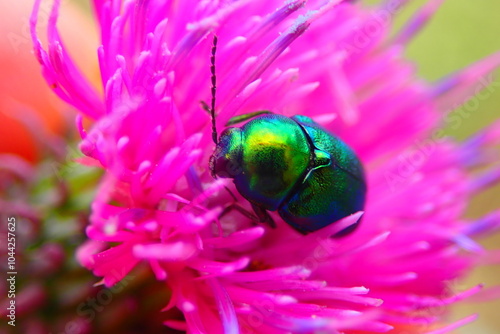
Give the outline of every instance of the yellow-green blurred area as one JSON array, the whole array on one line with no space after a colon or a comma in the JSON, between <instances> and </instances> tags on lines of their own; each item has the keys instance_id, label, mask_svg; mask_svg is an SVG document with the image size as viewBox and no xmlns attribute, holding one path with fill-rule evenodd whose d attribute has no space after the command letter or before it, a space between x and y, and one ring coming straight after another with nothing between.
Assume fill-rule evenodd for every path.
<instances>
[{"instance_id":1,"label":"yellow-green blurred area","mask_svg":"<svg viewBox=\"0 0 500 334\"><path fill-rule=\"evenodd\" d=\"M406 55L417 63L419 75L427 80L435 81L441 78L500 50L500 0L450 0L444 2L431 20L419 34L411 41ZM496 334L500 333L500 301L491 301L483 303L472 303L462 304L455 308L455 312L450 316L450 320L455 320L474 313L479 313L479 318L476 322L456 331L462 334ZM470 111L470 115L459 127L446 129L448 134L460 140L466 138L492 122L500 116L500 89L499 84L491 86L492 91L487 98L478 101L477 107ZM475 218L500 207L500 185L477 196L472 202L468 211L467 216ZM481 283L485 284L486 288L500 284L500 265L478 268L465 280L457 285L456 289L465 289ZM421 7L429 1L415 0L409 2L394 18L396 31ZM482 243L487 249L500 248L500 235L484 239ZM494 74L494 80L500 83L500 70ZM377 4L381 1L364 1L369 4Z\"/></svg>"}]
</instances>

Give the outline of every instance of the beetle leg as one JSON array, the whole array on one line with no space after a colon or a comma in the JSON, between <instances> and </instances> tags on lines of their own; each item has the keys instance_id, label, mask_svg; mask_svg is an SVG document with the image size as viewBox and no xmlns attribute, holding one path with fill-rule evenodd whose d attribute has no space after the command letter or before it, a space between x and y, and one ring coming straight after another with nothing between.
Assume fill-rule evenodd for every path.
<instances>
[{"instance_id":1,"label":"beetle leg","mask_svg":"<svg viewBox=\"0 0 500 334\"><path fill-rule=\"evenodd\" d=\"M265 223L272 227L272 228L276 228L276 224L271 216L267 212L267 211L256 206L252 205L254 210L255 214L246 209L237 203L233 203L226 206L218 217L221 218L228 213L234 210L238 211L240 213L251 220L255 222L261 223Z\"/></svg>"},{"instance_id":2,"label":"beetle leg","mask_svg":"<svg viewBox=\"0 0 500 334\"><path fill-rule=\"evenodd\" d=\"M233 199L235 202L225 207L219 217L220 218L231 211L235 210L239 212L245 216L253 221L260 223L264 223L268 224L271 228L276 228L276 224L273 219L266 210L252 203L251 203L254 214L243 207L237 203L238 200L231 190L225 185L225 188Z\"/></svg>"},{"instance_id":3,"label":"beetle leg","mask_svg":"<svg viewBox=\"0 0 500 334\"><path fill-rule=\"evenodd\" d=\"M223 187L226 189L226 190L230 195L233 199L234 202L237 202L238 201L236 197L230 189L226 186Z\"/></svg>"},{"instance_id":4,"label":"beetle leg","mask_svg":"<svg viewBox=\"0 0 500 334\"><path fill-rule=\"evenodd\" d=\"M276 228L276 224L273 219L266 210L256 205L252 204L252 207L259 220L259 222L266 223L273 228Z\"/></svg>"},{"instance_id":5,"label":"beetle leg","mask_svg":"<svg viewBox=\"0 0 500 334\"><path fill-rule=\"evenodd\" d=\"M232 204L227 205L223 210L219 216L219 218L221 218L228 213L234 210L238 211L239 212L246 217L256 222L261 222L260 218L240 205L236 203L232 203Z\"/></svg>"}]
</instances>

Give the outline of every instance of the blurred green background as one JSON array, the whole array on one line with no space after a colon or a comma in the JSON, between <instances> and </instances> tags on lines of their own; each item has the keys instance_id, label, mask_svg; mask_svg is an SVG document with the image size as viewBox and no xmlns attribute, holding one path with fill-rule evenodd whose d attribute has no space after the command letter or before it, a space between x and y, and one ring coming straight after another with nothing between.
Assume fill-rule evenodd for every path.
<instances>
[{"instance_id":1,"label":"blurred green background","mask_svg":"<svg viewBox=\"0 0 500 334\"><path fill-rule=\"evenodd\" d=\"M414 39L409 45L406 56L418 64L418 72L421 77L433 81L454 72L491 54L500 51L500 1L496 0L451 0L445 1L426 27ZM476 322L456 331L461 334L477 333L482 334L500 334L500 318L497 313L500 308L500 300L483 303L468 303L457 306L449 320L455 320L474 313L479 313L480 317ZM471 115L462 126L455 130L448 127L448 134L459 139L464 139L500 117L500 89L496 88L490 97L481 102L478 108ZM479 195L472 201L467 215L472 218L481 216L485 213L500 207L500 185ZM465 289L483 282L488 288L500 284L500 265L483 267L476 270L464 281L457 284L457 289ZM414 0L404 7L395 19L395 32L401 27L419 7L428 2L423 0ZM486 238L482 243L487 249L500 248L500 236ZM500 71L496 71L495 80L500 82ZM376 4L382 1L363 1L368 4Z\"/></svg>"}]
</instances>

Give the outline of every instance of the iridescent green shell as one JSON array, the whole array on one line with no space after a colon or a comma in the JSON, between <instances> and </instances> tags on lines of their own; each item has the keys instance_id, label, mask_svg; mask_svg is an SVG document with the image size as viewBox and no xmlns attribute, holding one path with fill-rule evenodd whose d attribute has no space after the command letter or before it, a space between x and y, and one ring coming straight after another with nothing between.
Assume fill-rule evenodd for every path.
<instances>
[{"instance_id":1,"label":"iridescent green shell","mask_svg":"<svg viewBox=\"0 0 500 334\"><path fill-rule=\"evenodd\" d=\"M239 128L231 127L224 129L210 162L210 167L214 175L233 178L236 187L242 196L261 209L278 212L285 222L301 233L313 232L353 213L364 209L366 189L362 166L355 154L346 144L307 117L298 115L291 118L275 114L264 114L256 117Z\"/></svg>"}]
</instances>

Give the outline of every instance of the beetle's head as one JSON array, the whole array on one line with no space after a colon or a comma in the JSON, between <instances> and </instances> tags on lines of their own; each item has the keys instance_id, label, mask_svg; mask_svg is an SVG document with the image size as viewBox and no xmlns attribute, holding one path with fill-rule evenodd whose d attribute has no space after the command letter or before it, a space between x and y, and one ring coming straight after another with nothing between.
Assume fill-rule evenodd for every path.
<instances>
[{"instance_id":1,"label":"beetle's head","mask_svg":"<svg viewBox=\"0 0 500 334\"><path fill-rule=\"evenodd\" d=\"M214 152L210 158L209 165L210 170L213 177L232 178L239 174L243 171L242 164L242 157L243 153L242 142L242 133L241 128L229 127L222 132L218 141Z\"/></svg>"}]
</instances>

